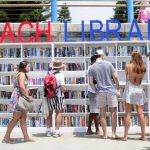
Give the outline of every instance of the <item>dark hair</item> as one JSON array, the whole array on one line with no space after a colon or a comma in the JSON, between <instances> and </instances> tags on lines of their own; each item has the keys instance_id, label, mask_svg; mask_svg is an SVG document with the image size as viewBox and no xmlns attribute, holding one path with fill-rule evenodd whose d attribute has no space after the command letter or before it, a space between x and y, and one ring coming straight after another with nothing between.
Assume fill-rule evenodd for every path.
<instances>
[{"instance_id":1,"label":"dark hair","mask_svg":"<svg viewBox=\"0 0 150 150\"><path fill-rule=\"evenodd\" d=\"M92 63L96 62L96 58L94 54L92 57L91 55L91 63L94 64Z\"/></svg>"},{"instance_id":2,"label":"dark hair","mask_svg":"<svg viewBox=\"0 0 150 150\"><path fill-rule=\"evenodd\" d=\"M97 58L101 58L103 56L99 54L98 54L96 55L95 56L96 60Z\"/></svg>"},{"instance_id":3,"label":"dark hair","mask_svg":"<svg viewBox=\"0 0 150 150\"><path fill-rule=\"evenodd\" d=\"M27 79L28 79L28 77L26 73L27 73L25 69L29 63L28 61L21 61L19 64L18 68L18 72L24 72Z\"/></svg>"}]
</instances>

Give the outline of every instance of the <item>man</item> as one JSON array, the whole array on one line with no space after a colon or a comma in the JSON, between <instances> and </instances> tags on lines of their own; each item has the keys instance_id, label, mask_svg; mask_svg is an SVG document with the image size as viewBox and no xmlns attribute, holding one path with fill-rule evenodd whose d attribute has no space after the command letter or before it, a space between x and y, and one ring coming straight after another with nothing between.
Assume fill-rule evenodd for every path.
<instances>
[{"instance_id":1,"label":"man","mask_svg":"<svg viewBox=\"0 0 150 150\"><path fill-rule=\"evenodd\" d=\"M62 118L62 112L64 108L64 92L66 91L64 79L64 75L59 71L64 67L64 65L61 60L54 60L52 64L52 70L48 73L53 74L51 73L55 74L55 76L57 83L57 94L56 98L48 98L46 99L46 103L45 103L48 107L49 113L48 111L48 115L45 115L47 126L47 136L52 136L53 134L53 137L57 137L61 136L61 134L59 130L60 124L61 126ZM54 110L56 113L56 128L54 134L52 132L52 116Z\"/></svg>"},{"instance_id":2,"label":"man","mask_svg":"<svg viewBox=\"0 0 150 150\"><path fill-rule=\"evenodd\" d=\"M106 120L106 113L105 108L107 104L110 108L112 125L112 138L115 139L117 138L116 132L117 120L117 107L118 103L117 101L116 90L114 84L115 83L118 91L120 89L119 84L119 83L115 69L111 63L103 60L104 58L104 54L102 49L96 51L96 62L90 67L88 75L89 77L90 86L91 86L93 90L97 92L96 97L96 104L100 109L100 113L101 123L104 135L103 135L106 140L107 138L107 130L106 125L107 127ZM97 82L97 87L95 87L95 85L93 82L94 78Z\"/></svg>"},{"instance_id":3,"label":"man","mask_svg":"<svg viewBox=\"0 0 150 150\"><path fill-rule=\"evenodd\" d=\"M89 135L93 134L91 127L92 123L93 119L94 120L96 132L96 135L100 135L99 126L99 110L96 106L96 93L90 86L88 81L88 91L89 103L90 109L89 120L87 132L86 134ZM93 64L96 62L96 58L95 56L91 56L91 64L88 68L88 71L92 65ZM89 82L89 79L88 80ZM96 85L96 82L95 83Z\"/></svg>"}]
</instances>

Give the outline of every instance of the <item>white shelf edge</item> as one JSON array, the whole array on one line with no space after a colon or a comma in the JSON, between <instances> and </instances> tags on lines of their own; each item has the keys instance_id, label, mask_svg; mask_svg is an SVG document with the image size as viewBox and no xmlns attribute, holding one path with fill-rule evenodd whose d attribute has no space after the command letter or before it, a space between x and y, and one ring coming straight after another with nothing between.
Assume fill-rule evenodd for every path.
<instances>
[{"instance_id":1,"label":"white shelf edge","mask_svg":"<svg viewBox=\"0 0 150 150\"><path fill-rule=\"evenodd\" d=\"M62 44L65 45L69 45L67 44L73 45L77 45L86 46L85 44L89 45L90 46L94 45L92 44L101 45L106 45L106 44L111 46L111 45L115 46L116 44L121 45L119 44L124 45L141 44L141 45L145 44L145 45L150 43L148 40L144 40L146 41L110 41L94 42L66 42L68 43L64 42L62 42L56 43L58 42L54 42L46 43L48 42L41 43L5 43L0 45L0 47L7 46L9 44L9 46L10 48L12 44L13 48L15 46L20 48L21 47L25 47L40 46L45 44L45 47L50 46L52 47L52 43L53 44L56 46L61 46ZM68 84L65 86L78 88L82 87L84 88L88 85L86 84L81 85L79 84L74 84L72 85ZM26 59L31 60L35 59L37 60L39 59L39 58L42 59L42 58L45 59L45 57L41 57L37 57L37 59L36 58L36 56L33 58L29 57ZM122 58L124 57L125 59L126 57L129 58L132 56L115 56L116 60L117 59ZM39 88L43 88L43 85L28 85L32 87L36 86L36 87L38 86ZM149 86L150 84L150 83L143 83L143 85ZM1 85L0 84L0 88L2 86L4 86L4 88L9 87L6 85L7 86ZM107 56L107 58L113 58L114 56ZM2 60L8 60L9 59L10 61L10 58L6 58L6 59L5 58ZM53 59L50 57L46 57L50 60ZM71 129L77 128L79 127L71 127ZM69 58L66 58L67 59L72 59L72 57L67 57ZM81 127L81 130L86 129L83 127ZM89 113L84 114L84 116L88 115ZM80 59L80 57L76 58L75 56L75 59ZM12 60L16 60L16 58L12 58ZM73 71L73 73L77 73L77 71ZM24 59L23 57L22 58L18 58L20 61L20 59ZM123 87L125 84L126 83L122 83ZM70 127L67 127L66 130L70 130L68 128ZM149 114L150 114L149 112L145 112ZM109 115L110 115L110 113L106 113ZM86 56L83 57L86 59ZM118 114L121 114L119 111ZM58 57L54 57L52 58L56 58ZM62 56L61 59L63 59L63 58ZM40 129L43 127L38 128ZM85 70L82 71L85 72ZM12 85L9 86L12 87ZM68 72L70 71L65 71ZM64 56L64 60L65 58ZM36 70L35 72L37 72ZM34 113L33 115L35 115ZM133 113L134 115L134 112Z\"/></svg>"}]
</instances>

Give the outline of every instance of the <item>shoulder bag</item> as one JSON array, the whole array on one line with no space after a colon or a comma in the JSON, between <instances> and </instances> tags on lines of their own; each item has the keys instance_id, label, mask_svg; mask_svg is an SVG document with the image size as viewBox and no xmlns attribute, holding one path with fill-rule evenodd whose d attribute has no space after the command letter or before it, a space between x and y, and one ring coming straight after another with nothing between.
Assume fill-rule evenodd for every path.
<instances>
[{"instance_id":1,"label":"shoulder bag","mask_svg":"<svg viewBox=\"0 0 150 150\"><path fill-rule=\"evenodd\" d=\"M16 107L17 110L25 112L30 112L30 113L35 111L35 105L34 100L32 100L27 97L23 95L19 96L19 97Z\"/></svg>"}]
</instances>

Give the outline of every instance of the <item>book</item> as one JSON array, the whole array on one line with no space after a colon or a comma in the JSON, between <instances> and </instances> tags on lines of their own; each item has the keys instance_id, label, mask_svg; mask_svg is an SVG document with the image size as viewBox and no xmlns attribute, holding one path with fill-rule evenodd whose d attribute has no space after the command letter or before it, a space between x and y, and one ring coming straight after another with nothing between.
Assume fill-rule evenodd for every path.
<instances>
[{"instance_id":1,"label":"book","mask_svg":"<svg viewBox=\"0 0 150 150\"><path fill-rule=\"evenodd\" d=\"M36 95L38 90L38 88L36 87L32 88L29 88L29 95L32 96Z\"/></svg>"}]
</instances>

